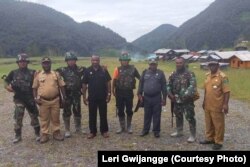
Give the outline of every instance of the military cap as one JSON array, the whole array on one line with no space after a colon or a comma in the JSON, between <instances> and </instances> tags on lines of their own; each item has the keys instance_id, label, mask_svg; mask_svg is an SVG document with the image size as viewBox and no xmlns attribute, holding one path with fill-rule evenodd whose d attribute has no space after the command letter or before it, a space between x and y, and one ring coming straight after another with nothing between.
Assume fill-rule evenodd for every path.
<instances>
[{"instance_id":1,"label":"military cap","mask_svg":"<svg viewBox=\"0 0 250 167\"><path fill-rule=\"evenodd\" d=\"M45 62L51 62L51 59L48 57L43 57L41 61L42 63Z\"/></svg>"},{"instance_id":2,"label":"military cap","mask_svg":"<svg viewBox=\"0 0 250 167\"><path fill-rule=\"evenodd\" d=\"M66 52L65 55L65 61L73 60L77 60L77 57L74 52Z\"/></svg>"},{"instance_id":3,"label":"military cap","mask_svg":"<svg viewBox=\"0 0 250 167\"><path fill-rule=\"evenodd\" d=\"M21 61L29 62L28 55L25 53L21 53L17 55L16 63L17 61L17 63Z\"/></svg>"},{"instance_id":4,"label":"military cap","mask_svg":"<svg viewBox=\"0 0 250 167\"><path fill-rule=\"evenodd\" d=\"M158 62L156 58L149 58L148 60L148 64L158 64Z\"/></svg>"},{"instance_id":5,"label":"military cap","mask_svg":"<svg viewBox=\"0 0 250 167\"><path fill-rule=\"evenodd\" d=\"M119 58L119 61L130 61L131 59L130 54L129 56L128 52L123 52Z\"/></svg>"}]
</instances>

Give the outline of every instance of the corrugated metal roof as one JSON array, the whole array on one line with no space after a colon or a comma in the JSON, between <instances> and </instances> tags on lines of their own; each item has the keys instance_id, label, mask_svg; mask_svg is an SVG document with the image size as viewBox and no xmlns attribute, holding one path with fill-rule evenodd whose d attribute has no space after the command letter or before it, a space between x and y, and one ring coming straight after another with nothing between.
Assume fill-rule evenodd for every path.
<instances>
[{"instance_id":1,"label":"corrugated metal roof","mask_svg":"<svg viewBox=\"0 0 250 167\"><path fill-rule=\"evenodd\" d=\"M181 53L190 52L190 50L186 49L178 49L173 51L176 51L174 52Z\"/></svg>"},{"instance_id":2,"label":"corrugated metal roof","mask_svg":"<svg viewBox=\"0 0 250 167\"><path fill-rule=\"evenodd\" d=\"M158 54L165 54L172 50L173 49L168 49L162 48L157 50L153 53Z\"/></svg>"},{"instance_id":3,"label":"corrugated metal roof","mask_svg":"<svg viewBox=\"0 0 250 167\"><path fill-rule=\"evenodd\" d=\"M200 54L208 52L207 50L201 50L196 53L200 53Z\"/></svg>"},{"instance_id":4,"label":"corrugated metal roof","mask_svg":"<svg viewBox=\"0 0 250 167\"><path fill-rule=\"evenodd\" d=\"M218 60L222 59L217 55L216 55L210 54L212 55L208 55L214 59Z\"/></svg>"},{"instance_id":5,"label":"corrugated metal roof","mask_svg":"<svg viewBox=\"0 0 250 167\"><path fill-rule=\"evenodd\" d=\"M222 58L223 59L230 59L232 56L237 55L246 54L250 54L250 52L248 51L227 51L225 52L215 52L215 54L216 54Z\"/></svg>"},{"instance_id":6,"label":"corrugated metal roof","mask_svg":"<svg viewBox=\"0 0 250 167\"><path fill-rule=\"evenodd\" d=\"M190 54L185 54L180 57L182 57L187 60L188 59L192 58L194 56Z\"/></svg>"},{"instance_id":7,"label":"corrugated metal roof","mask_svg":"<svg viewBox=\"0 0 250 167\"><path fill-rule=\"evenodd\" d=\"M245 54L235 55L234 56L238 58L242 61L250 61L250 52L249 54Z\"/></svg>"}]
</instances>

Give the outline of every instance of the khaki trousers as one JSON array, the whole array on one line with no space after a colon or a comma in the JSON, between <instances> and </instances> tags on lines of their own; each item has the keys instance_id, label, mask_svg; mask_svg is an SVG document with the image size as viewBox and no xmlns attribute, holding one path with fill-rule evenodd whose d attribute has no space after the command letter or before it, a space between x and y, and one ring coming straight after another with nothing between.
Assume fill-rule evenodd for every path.
<instances>
[{"instance_id":1,"label":"khaki trousers","mask_svg":"<svg viewBox=\"0 0 250 167\"><path fill-rule=\"evenodd\" d=\"M218 144L223 144L224 139L225 125L225 117L223 112L219 111L212 111L206 110L205 113L205 133L206 139L210 141L213 141Z\"/></svg>"},{"instance_id":2,"label":"khaki trousers","mask_svg":"<svg viewBox=\"0 0 250 167\"><path fill-rule=\"evenodd\" d=\"M49 129L50 123L51 121L51 129L53 134L56 131L60 130L60 112L59 101L59 97L51 101L47 101L42 99L42 103L40 106L40 115L41 133L44 134L49 134Z\"/></svg>"}]
</instances>

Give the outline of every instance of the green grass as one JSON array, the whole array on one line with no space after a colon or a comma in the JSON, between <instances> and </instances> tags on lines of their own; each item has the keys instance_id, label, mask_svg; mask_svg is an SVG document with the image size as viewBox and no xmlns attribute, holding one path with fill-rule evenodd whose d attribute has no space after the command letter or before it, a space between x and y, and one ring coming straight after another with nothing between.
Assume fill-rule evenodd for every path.
<instances>
[{"instance_id":1,"label":"green grass","mask_svg":"<svg viewBox=\"0 0 250 167\"><path fill-rule=\"evenodd\" d=\"M247 103L250 103L250 70L244 69L233 69L229 68L229 69L224 71L228 77L230 82L231 92L231 96L234 98L249 102ZM15 62L15 59L0 59L0 76L4 75L2 74L7 74L12 70L17 68L17 66ZM200 88L202 88L205 77L205 74L209 71L201 70L200 71L199 64L200 63L192 63L189 65L189 69L195 73L196 75L198 86ZM105 58L101 58L101 64L106 65L111 75L113 75L113 72L115 67L120 65L118 58L111 58L103 57ZM163 70L165 72L167 79L171 73L175 68L175 64L172 62L159 62L159 64L158 68ZM53 69L57 68L61 66L65 66L64 58L60 57L53 57L52 60L53 62L52 67ZM32 58L29 67L33 69L40 70L41 70L40 60L41 58ZM140 73L142 73L142 71L148 67L147 63L143 61L140 61L136 62L132 62L129 64L134 64ZM90 58L79 58L78 62L76 63L79 65L85 66L89 66L90 64Z\"/></svg>"}]
</instances>

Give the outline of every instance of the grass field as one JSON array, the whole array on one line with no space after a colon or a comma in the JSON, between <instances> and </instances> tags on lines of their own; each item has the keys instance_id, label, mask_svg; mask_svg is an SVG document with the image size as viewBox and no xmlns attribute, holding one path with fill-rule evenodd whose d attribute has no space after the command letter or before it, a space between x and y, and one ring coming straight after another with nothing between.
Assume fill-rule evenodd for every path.
<instances>
[{"instance_id":1,"label":"grass field","mask_svg":"<svg viewBox=\"0 0 250 167\"><path fill-rule=\"evenodd\" d=\"M224 71L229 78L231 90L231 96L234 98L250 103L250 70L242 69L233 69L229 68L229 69ZM190 64L189 65L189 69L195 73L197 78L198 87L202 89L203 82L205 78L205 73L209 72L208 71L202 70L199 68L199 63L192 63ZM0 77L4 74L8 74L10 70L17 68L17 66L15 62L15 59L0 59ZM107 66L110 73L112 76L114 68L120 64L117 58L106 58L106 57L101 59L101 64L105 65ZM159 64L158 68L163 70L165 73L167 78L175 68L175 66L174 62L159 62ZM65 66L64 58L60 57L56 57L52 58L53 63L52 66L53 69L57 68L61 66ZM29 66L29 67L34 69L39 70L41 69L40 60L40 58L31 58L31 62ZM147 63L143 61L140 61L136 62L131 62L131 64L134 64L137 68L140 73L146 68L149 67ZM85 66L89 66L90 64L90 58L79 58L78 62L76 63L79 65Z\"/></svg>"}]
</instances>

